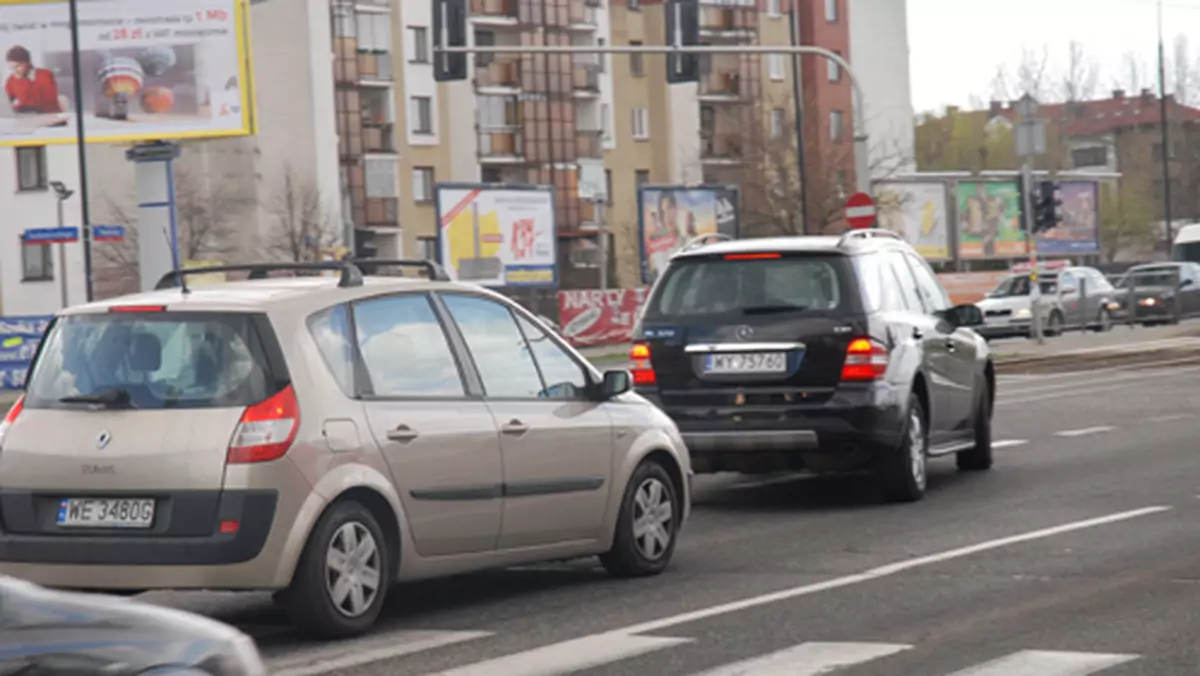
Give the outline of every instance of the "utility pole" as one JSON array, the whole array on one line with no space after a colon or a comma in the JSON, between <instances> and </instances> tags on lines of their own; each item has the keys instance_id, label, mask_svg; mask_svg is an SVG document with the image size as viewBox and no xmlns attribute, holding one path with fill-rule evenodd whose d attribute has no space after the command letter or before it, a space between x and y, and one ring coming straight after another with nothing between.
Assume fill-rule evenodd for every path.
<instances>
[{"instance_id":1,"label":"utility pole","mask_svg":"<svg viewBox=\"0 0 1200 676\"><path fill-rule=\"evenodd\" d=\"M800 71L801 67L801 54L792 54L793 71L792 76L795 132L798 179L800 186L801 235L809 235L808 214L808 198L806 168L806 157L804 145L803 114L803 100ZM798 7L793 3L790 14L790 33L791 45L795 47L800 45L800 33L798 17Z\"/></svg>"},{"instance_id":2,"label":"utility pole","mask_svg":"<svg viewBox=\"0 0 1200 676\"><path fill-rule=\"evenodd\" d=\"M1046 152L1045 124L1035 118L1040 104L1027 92L1017 103L1016 108L1018 119L1015 136L1017 156L1022 158L1021 176L1022 216L1030 264L1031 338L1035 339L1038 345L1046 344L1042 329L1040 307L1040 282L1038 278L1039 267L1032 193L1034 188L1033 171L1033 157Z\"/></svg>"},{"instance_id":3,"label":"utility pole","mask_svg":"<svg viewBox=\"0 0 1200 676\"><path fill-rule=\"evenodd\" d=\"M1166 97L1165 76L1165 50L1162 25L1162 0L1158 0L1157 5L1158 37L1158 65L1161 143L1162 147L1161 157L1163 188L1163 205L1165 240L1166 253L1170 256L1172 243L1172 215L1171 184L1169 164L1170 150L1170 138L1168 124L1168 106Z\"/></svg>"},{"instance_id":4,"label":"utility pole","mask_svg":"<svg viewBox=\"0 0 1200 676\"><path fill-rule=\"evenodd\" d=\"M93 299L93 271L91 226L90 219L88 177L86 154L86 140L84 118L83 85L83 75L81 66L78 6L77 0L69 0L69 14L72 49L73 87L76 130L76 138L79 168L80 208L82 220L80 238L84 258L85 300L90 303Z\"/></svg>"}]
</instances>

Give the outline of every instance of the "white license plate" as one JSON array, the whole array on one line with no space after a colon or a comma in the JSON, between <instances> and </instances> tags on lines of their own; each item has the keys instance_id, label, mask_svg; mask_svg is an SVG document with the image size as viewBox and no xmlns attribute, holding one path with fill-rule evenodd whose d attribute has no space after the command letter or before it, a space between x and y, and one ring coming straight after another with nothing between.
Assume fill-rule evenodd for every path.
<instances>
[{"instance_id":1,"label":"white license plate","mask_svg":"<svg viewBox=\"0 0 1200 676\"><path fill-rule=\"evenodd\" d=\"M60 503L57 519L58 526L73 527L114 528L150 528L153 523L156 502L152 499L132 498L63 498Z\"/></svg>"},{"instance_id":2,"label":"white license plate","mask_svg":"<svg viewBox=\"0 0 1200 676\"><path fill-rule=\"evenodd\" d=\"M762 352L752 353L707 354L705 358L704 372L711 374L766 374L783 373L787 371L787 353L781 352Z\"/></svg>"}]
</instances>

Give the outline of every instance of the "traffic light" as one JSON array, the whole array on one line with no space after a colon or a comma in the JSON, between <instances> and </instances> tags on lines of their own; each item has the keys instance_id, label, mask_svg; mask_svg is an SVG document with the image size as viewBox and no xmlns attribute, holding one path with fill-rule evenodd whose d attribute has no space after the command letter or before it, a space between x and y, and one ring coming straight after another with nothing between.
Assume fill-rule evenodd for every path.
<instances>
[{"instance_id":1,"label":"traffic light","mask_svg":"<svg viewBox=\"0 0 1200 676\"><path fill-rule=\"evenodd\" d=\"M663 4L666 15L666 44L671 47L677 43L683 46L696 46L700 44L700 15L699 0L666 0ZM698 82L700 77L700 55L693 53L667 53L667 84Z\"/></svg>"},{"instance_id":2,"label":"traffic light","mask_svg":"<svg viewBox=\"0 0 1200 676\"><path fill-rule=\"evenodd\" d=\"M1047 180L1039 183L1033 196L1034 202L1033 234L1036 235L1054 229L1062 220L1060 209L1062 201L1059 195L1059 186L1056 182Z\"/></svg>"},{"instance_id":3,"label":"traffic light","mask_svg":"<svg viewBox=\"0 0 1200 676\"><path fill-rule=\"evenodd\" d=\"M433 18L433 47L468 47L468 0L432 0ZM442 53L434 52L434 79L438 82L461 81L467 79L468 60L466 53Z\"/></svg>"},{"instance_id":4,"label":"traffic light","mask_svg":"<svg viewBox=\"0 0 1200 676\"><path fill-rule=\"evenodd\" d=\"M378 258L378 247L375 239L376 233L373 229L367 228L356 228L354 232L354 259L358 260L367 259ZM375 266L371 265L364 265L360 264L359 266L365 274L374 274L375 270Z\"/></svg>"}]
</instances>

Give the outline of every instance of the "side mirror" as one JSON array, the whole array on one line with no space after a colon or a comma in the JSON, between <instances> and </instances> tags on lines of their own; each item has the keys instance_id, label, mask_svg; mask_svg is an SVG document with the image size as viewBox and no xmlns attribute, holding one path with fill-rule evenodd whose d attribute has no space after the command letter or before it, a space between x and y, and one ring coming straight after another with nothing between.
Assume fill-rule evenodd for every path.
<instances>
[{"instance_id":1,"label":"side mirror","mask_svg":"<svg viewBox=\"0 0 1200 676\"><path fill-rule=\"evenodd\" d=\"M980 326L984 324L984 316L982 310L977 306L973 304L954 306L943 313L943 319L952 324L955 328Z\"/></svg>"},{"instance_id":2,"label":"side mirror","mask_svg":"<svg viewBox=\"0 0 1200 676\"><path fill-rule=\"evenodd\" d=\"M631 373L627 370L608 370L603 375L603 381L601 387L601 395L604 400L611 399L630 391L633 387L633 382Z\"/></svg>"},{"instance_id":3,"label":"side mirror","mask_svg":"<svg viewBox=\"0 0 1200 676\"><path fill-rule=\"evenodd\" d=\"M1188 287L1193 286L1194 282L1192 279L1183 279L1180 284L1180 288L1184 288Z\"/></svg>"}]
</instances>

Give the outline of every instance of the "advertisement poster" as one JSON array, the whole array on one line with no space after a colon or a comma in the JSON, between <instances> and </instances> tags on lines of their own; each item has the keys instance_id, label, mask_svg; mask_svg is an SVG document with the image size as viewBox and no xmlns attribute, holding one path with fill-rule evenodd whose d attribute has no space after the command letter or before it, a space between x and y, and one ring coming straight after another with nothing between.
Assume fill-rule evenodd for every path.
<instances>
[{"instance_id":1,"label":"advertisement poster","mask_svg":"<svg viewBox=\"0 0 1200 676\"><path fill-rule=\"evenodd\" d=\"M0 391L23 390L27 370L52 316L10 316L0 318Z\"/></svg>"},{"instance_id":2,"label":"advertisement poster","mask_svg":"<svg viewBox=\"0 0 1200 676\"><path fill-rule=\"evenodd\" d=\"M1059 196L1062 202L1061 206L1062 222L1055 228L1038 236L1037 241L1038 252L1044 254L1092 254L1100 251L1099 221L1098 207L1099 201L1099 184L1093 181L1061 181L1059 185Z\"/></svg>"},{"instance_id":3,"label":"advertisement poster","mask_svg":"<svg viewBox=\"0 0 1200 676\"><path fill-rule=\"evenodd\" d=\"M238 136L253 133L253 98L248 67L249 53L246 26L247 0L83 0L78 3L82 97L85 133L89 142L122 142ZM0 97L0 145L13 146L75 142L75 84L68 2L61 0L6 0L0 3L0 52L5 56L5 96Z\"/></svg>"},{"instance_id":4,"label":"advertisement poster","mask_svg":"<svg viewBox=\"0 0 1200 676\"><path fill-rule=\"evenodd\" d=\"M738 190L734 187L701 186L692 188L678 187L644 186L639 190L639 234L643 281L648 284L653 282L664 270L671 256L693 238L701 235L721 233L736 238L740 232L740 207Z\"/></svg>"},{"instance_id":5,"label":"advertisement poster","mask_svg":"<svg viewBox=\"0 0 1200 676\"><path fill-rule=\"evenodd\" d=\"M878 226L896 233L902 237L924 258L931 261L949 260L952 256L947 215L947 186L942 183L892 183L877 183L874 187Z\"/></svg>"},{"instance_id":6,"label":"advertisement poster","mask_svg":"<svg viewBox=\"0 0 1200 676\"><path fill-rule=\"evenodd\" d=\"M493 287L557 286L557 241L554 198L552 188L496 188L479 185L437 184L436 195L439 222L438 247L440 262L452 279Z\"/></svg>"},{"instance_id":7,"label":"advertisement poster","mask_svg":"<svg viewBox=\"0 0 1200 676\"><path fill-rule=\"evenodd\" d=\"M1021 212L1021 199L1018 182L1000 182L966 181L957 183L958 224L957 228L959 257L963 259L984 259L1018 257L1027 254L1025 235L1020 226Z\"/></svg>"},{"instance_id":8,"label":"advertisement poster","mask_svg":"<svg viewBox=\"0 0 1200 676\"><path fill-rule=\"evenodd\" d=\"M561 334L575 347L587 347L625 343L630 341L637 311L645 301L648 288L635 289L559 291L558 297Z\"/></svg>"}]
</instances>

